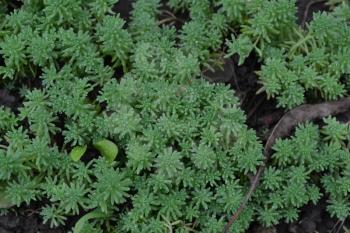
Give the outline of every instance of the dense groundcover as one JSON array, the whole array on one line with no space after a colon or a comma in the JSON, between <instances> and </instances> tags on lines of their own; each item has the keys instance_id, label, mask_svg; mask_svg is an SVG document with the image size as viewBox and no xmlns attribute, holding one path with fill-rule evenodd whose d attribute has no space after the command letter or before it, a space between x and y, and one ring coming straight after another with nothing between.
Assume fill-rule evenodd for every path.
<instances>
[{"instance_id":1,"label":"dense groundcover","mask_svg":"<svg viewBox=\"0 0 350 233\"><path fill-rule=\"evenodd\" d=\"M117 12L118 0L27 0L19 1L1 0L0 12L0 213L9 219L24 211L39 216L40 221L50 227L76 233L139 233L192 232L215 233L221 232L244 233L254 225L261 225L266 230L282 223L297 223L306 206L324 205L323 210L342 226L350 213L350 130L349 123L350 59L350 6L347 0L321 1L326 11L314 13L311 21L309 12L313 3L307 4L299 14L294 0L137 0L130 3L132 11Z\"/></svg>"}]
</instances>

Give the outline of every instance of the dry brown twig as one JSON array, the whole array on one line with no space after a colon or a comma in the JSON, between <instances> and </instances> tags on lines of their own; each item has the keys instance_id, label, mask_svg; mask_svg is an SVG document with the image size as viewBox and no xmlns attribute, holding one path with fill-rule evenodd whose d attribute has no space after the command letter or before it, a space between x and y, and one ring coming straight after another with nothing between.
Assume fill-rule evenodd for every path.
<instances>
[{"instance_id":1,"label":"dry brown twig","mask_svg":"<svg viewBox=\"0 0 350 233\"><path fill-rule=\"evenodd\" d=\"M320 3L325 2L325 0L312 0L314 1L310 1L307 5L305 10L304 13L301 23L301 27L304 28L307 20L307 17L310 11L310 8L312 5Z\"/></svg>"},{"instance_id":2,"label":"dry brown twig","mask_svg":"<svg viewBox=\"0 0 350 233\"><path fill-rule=\"evenodd\" d=\"M317 104L308 104L302 105L291 110L284 115L275 126L272 131L265 145L264 150L264 160L262 165L258 169L251 182L250 188L243 200L241 202L239 207L235 213L231 217L222 232L223 233L228 233L229 229L236 221L242 212L245 208L252 195L258 186L259 182L264 170L267 165L270 158L271 149L277 138L288 136L293 128L299 124L305 122L321 118L332 115L336 115L350 110L350 97L347 97L336 101L331 101L323 103Z\"/></svg>"},{"instance_id":3,"label":"dry brown twig","mask_svg":"<svg viewBox=\"0 0 350 233\"><path fill-rule=\"evenodd\" d=\"M170 16L168 17L163 19L158 22L158 25L164 24L170 22L175 21L179 21L181 23L185 23L184 20L181 19L177 17L171 12L167 10L162 10L161 13Z\"/></svg>"}]
</instances>

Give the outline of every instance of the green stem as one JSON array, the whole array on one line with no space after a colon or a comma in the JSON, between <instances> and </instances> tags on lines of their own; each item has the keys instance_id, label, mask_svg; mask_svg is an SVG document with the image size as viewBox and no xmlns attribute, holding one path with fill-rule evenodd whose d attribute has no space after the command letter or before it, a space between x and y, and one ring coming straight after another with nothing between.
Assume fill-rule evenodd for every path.
<instances>
[{"instance_id":1,"label":"green stem","mask_svg":"<svg viewBox=\"0 0 350 233\"><path fill-rule=\"evenodd\" d=\"M292 57L294 54L296 50L297 49L309 40L313 38L309 33L308 35L303 38L300 40L295 44L294 44L290 50L289 54L287 55L290 57Z\"/></svg>"}]
</instances>

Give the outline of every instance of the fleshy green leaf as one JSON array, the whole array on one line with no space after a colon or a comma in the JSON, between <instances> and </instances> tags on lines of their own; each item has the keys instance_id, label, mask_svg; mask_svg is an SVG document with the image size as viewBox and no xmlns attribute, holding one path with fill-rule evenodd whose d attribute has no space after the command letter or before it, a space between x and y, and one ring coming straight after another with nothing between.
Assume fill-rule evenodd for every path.
<instances>
[{"instance_id":1,"label":"fleshy green leaf","mask_svg":"<svg viewBox=\"0 0 350 233\"><path fill-rule=\"evenodd\" d=\"M74 147L70 153L70 156L73 161L78 161L83 156L87 149L87 145L83 145L85 146L78 146Z\"/></svg>"},{"instance_id":2,"label":"fleshy green leaf","mask_svg":"<svg viewBox=\"0 0 350 233\"><path fill-rule=\"evenodd\" d=\"M106 214L99 211L93 211L91 212L86 214L78 220L73 229L73 233L81 233L84 226L90 219L102 218L106 217Z\"/></svg>"},{"instance_id":3,"label":"fleshy green leaf","mask_svg":"<svg viewBox=\"0 0 350 233\"><path fill-rule=\"evenodd\" d=\"M116 144L111 141L107 140L108 139L104 139L97 142L93 145L107 160L111 162L115 160L116 157L118 152L118 148Z\"/></svg>"}]
</instances>

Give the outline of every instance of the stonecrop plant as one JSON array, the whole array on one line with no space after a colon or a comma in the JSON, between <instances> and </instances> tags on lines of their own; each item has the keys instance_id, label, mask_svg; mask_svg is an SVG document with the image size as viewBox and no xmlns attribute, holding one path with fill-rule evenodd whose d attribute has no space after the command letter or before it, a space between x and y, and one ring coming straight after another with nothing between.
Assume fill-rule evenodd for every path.
<instances>
[{"instance_id":1,"label":"stonecrop plant","mask_svg":"<svg viewBox=\"0 0 350 233\"><path fill-rule=\"evenodd\" d=\"M179 27L164 23L160 18L163 6L160 0L135 0L128 23L112 10L118 0L23 0L18 8L9 1L3 0L0 9L1 28L0 39L0 87L5 88L19 99L19 107L0 106L0 208L4 211L40 202L42 221L53 227L65 225L72 216L80 217L70 232L77 233L116 232L135 233L193 232L214 233L222 231L228 219L238 208L250 186L249 174L254 174L263 162L263 146L255 131L246 125L246 119L234 90L224 84L210 83L203 78L202 72L221 63L224 56L239 55L239 66L253 53L257 55L263 65L257 72L262 85L259 92L266 92L269 97L276 98L279 106L288 109L319 98L326 100L336 99L349 93L350 53L349 4L339 4L331 13L318 13L304 29L296 24L296 9L294 0L253 1L235 0L171 0L166 3L174 12L188 12L188 20ZM308 203L316 203L324 195L329 201L327 209L335 218L344 219L350 214L350 180L349 127L330 117L324 119L324 125L320 126L310 122L299 126L291 138L279 139L273 147L272 161L263 175L262 182L230 233L245 232L255 220L269 227L281 221L297 221L300 208Z\"/></svg>"},{"instance_id":2,"label":"stonecrop plant","mask_svg":"<svg viewBox=\"0 0 350 233\"><path fill-rule=\"evenodd\" d=\"M303 28L296 23L296 6L294 1L287 0L275 1L252 1L251 6L240 0L234 1L223 1L222 7L226 15L238 22L241 33L237 36L232 35L232 39L227 40L228 55L238 54L241 65L251 52L255 52L260 58L263 64L261 70L257 71L262 86L259 92L265 91L269 98L276 98L279 106L285 108L293 108L307 101L307 97L311 100L315 99L334 100L347 94L349 90L348 80L350 72L350 29L349 25L350 13L350 8L347 1L343 1L331 12L314 13L313 20ZM225 9L225 4L235 4L235 7ZM248 20L240 20L244 14Z\"/></svg>"},{"instance_id":3,"label":"stonecrop plant","mask_svg":"<svg viewBox=\"0 0 350 233\"><path fill-rule=\"evenodd\" d=\"M338 122L333 118L329 117L324 119L324 126L320 128L314 124L309 122L299 126L292 137L285 139L278 139L273 147L273 151L271 164L266 170L262 180L262 184L256 194L255 200L259 203L260 220L270 226L278 223L282 217L287 222L292 222L298 220L299 208L308 203L316 204L322 196L327 198L327 210L333 216L343 220L347 218L350 214L349 191L349 179L350 153L348 149L349 131L349 127Z\"/></svg>"}]
</instances>

